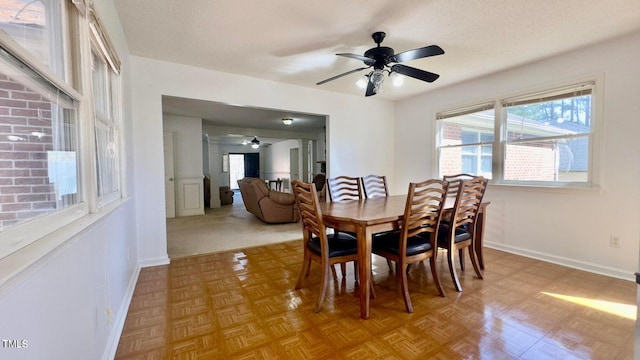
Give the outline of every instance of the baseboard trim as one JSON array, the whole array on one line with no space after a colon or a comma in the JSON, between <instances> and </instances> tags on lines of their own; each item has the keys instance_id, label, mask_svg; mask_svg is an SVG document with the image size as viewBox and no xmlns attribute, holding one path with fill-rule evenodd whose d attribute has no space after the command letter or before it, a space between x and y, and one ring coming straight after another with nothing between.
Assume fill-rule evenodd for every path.
<instances>
[{"instance_id":1,"label":"baseboard trim","mask_svg":"<svg viewBox=\"0 0 640 360\"><path fill-rule=\"evenodd\" d=\"M170 260L168 256L162 256L164 257L160 257L149 259L143 260L139 262L139 267L142 268L156 266L164 265L168 265L170 262Z\"/></svg>"},{"instance_id":2,"label":"baseboard trim","mask_svg":"<svg viewBox=\"0 0 640 360\"><path fill-rule=\"evenodd\" d=\"M576 269L594 273L624 280L635 281L635 277L634 272L621 269L597 265L569 258L549 254L512 246L489 242L483 243L486 247L531 258L564 266Z\"/></svg>"},{"instance_id":3,"label":"baseboard trim","mask_svg":"<svg viewBox=\"0 0 640 360\"><path fill-rule=\"evenodd\" d=\"M113 326L103 354L102 360L113 360L115 357L128 312L139 276L141 267L137 266L132 275L125 293L124 296L123 303L113 323Z\"/></svg>"}]
</instances>

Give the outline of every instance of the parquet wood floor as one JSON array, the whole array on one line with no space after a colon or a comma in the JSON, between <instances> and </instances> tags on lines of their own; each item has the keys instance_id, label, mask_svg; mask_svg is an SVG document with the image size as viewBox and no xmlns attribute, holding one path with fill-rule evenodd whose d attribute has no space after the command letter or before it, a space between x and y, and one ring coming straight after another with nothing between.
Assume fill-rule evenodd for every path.
<instances>
[{"instance_id":1,"label":"parquet wood floor","mask_svg":"<svg viewBox=\"0 0 640 360\"><path fill-rule=\"evenodd\" d=\"M335 282L320 314L312 312L319 289L320 267L314 263L303 290L294 290L302 259L301 240L173 260L170 265L142 269L130 307L115 359L536 359L633 359L635 320L601 310L600 306L611 303L626 305L635 316L636 283L593 274L486 248L485 280L476 279L467 258L467 272L460 272L463 293L455 292L443 255L438 258L441 281L447 293L446 298L438 297L427 264L412 267L409 275L414 314L406 313L396 278L391 274L384 259L374 256L374 281L377 298L371 300L371 319L360 320L359 304L351 265L345 281ZM599 300L595 309L570 300Z\"/></svg>"}]
</instances>

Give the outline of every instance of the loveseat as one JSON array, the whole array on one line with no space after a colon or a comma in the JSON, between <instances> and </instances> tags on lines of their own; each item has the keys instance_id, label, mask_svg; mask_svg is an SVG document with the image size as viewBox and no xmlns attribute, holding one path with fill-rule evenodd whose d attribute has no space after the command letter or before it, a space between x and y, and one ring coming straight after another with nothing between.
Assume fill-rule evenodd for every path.
<instances>
[{"instance_id":1,"label":"loveseat","mask_svg":"<svg viewBox=\"0 0 640 360\"><path fill-rule=\"evenodd\" d=\"M238 183L243 201L247 211L251 213L266 223L282 223L297 222L299 219L299 213L296 206L294 195L292 194L269 189L263 180L258 178L245 178L237 181Z\"/></svg>"}]
</instances>

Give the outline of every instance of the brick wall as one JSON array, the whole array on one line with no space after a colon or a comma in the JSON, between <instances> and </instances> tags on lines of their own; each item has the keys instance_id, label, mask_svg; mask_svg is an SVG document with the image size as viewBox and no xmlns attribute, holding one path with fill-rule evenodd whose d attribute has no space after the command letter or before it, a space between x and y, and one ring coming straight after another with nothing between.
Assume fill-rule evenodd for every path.
<instances>
[{"instance_id":1,"label":"brick wall","mask_svg":"<svg viewBox=\"0 0 640 360\"><path fill-rule=\"evenodd\" d=\"M49 181L47 163L47 151L54 150L53 145L51 111L51 103L32 90L0 73L0 228L44 214L56 209L56 201L54 185Z\"/></svg>"}]
</instances>

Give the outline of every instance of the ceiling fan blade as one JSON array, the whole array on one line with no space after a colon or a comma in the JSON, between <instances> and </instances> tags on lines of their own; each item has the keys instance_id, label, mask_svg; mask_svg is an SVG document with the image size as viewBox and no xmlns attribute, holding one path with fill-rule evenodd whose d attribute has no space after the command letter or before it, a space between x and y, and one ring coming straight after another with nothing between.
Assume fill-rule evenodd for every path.
<instances>
[{"instance_id":1,"label":"ceiling fan blade","mask_svg":"<svg viewBox=\"0 0 640 360\"><path fill-rule=\"evenodd\" d=\"M338 53L337 56L341 56L350 58L363 61L365 62L365 64L370 66L374 64L376 60L365 56L351 53Z\"/></svg>"},{"instance_id":2,"label":"ceiling fan blade","mask_svg":"<svg viewBox=\"0 0 640 360\"><path fill-rule=\"evenodd\" d=\"M369 67L364 67L356 69L337 75L332 77L321 81L316 83L316 85L321 85L325 83L339 78L350 74L364 70L368 68Z\"/></svg>"},{"instance_id":3,"label":"ceiling fan blade","mask_svg":"<svg viewBox=\"0 0 640 360\"><path fill-rule=\"evenodd\" d=\"M374 85L371 81L367 81L367 86L365 95L366 97L371 96L376 94L375 90L375 86Z\"/></svg>"},{"instance_id":4,"label":"ceiling fan blade","mask_svg":"<svg viewBox=\"0 0 640 360\"><path fill-rule=\"evenodd\" d=\"M389 62L394 62L398 63L426 57L444 54L444 50L436 45L432 45L424 47L406 51L395 55L390 58Z\"/></svg>"},{"instance_id":5,"label":"ceiling fan blade","mask_svg":"<svg viewBox=\"0 0 640 360\"><path fill-rule=\"evenodd\" d=\"M433 73L404 65L396 64L391 67L391 72L395 72L424 81L428 82L432 82L436 80L440 75Z\"/></svg>"}]
</instances>

